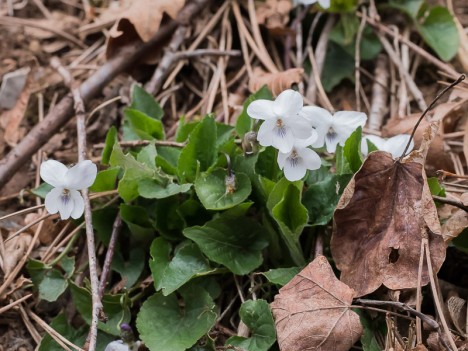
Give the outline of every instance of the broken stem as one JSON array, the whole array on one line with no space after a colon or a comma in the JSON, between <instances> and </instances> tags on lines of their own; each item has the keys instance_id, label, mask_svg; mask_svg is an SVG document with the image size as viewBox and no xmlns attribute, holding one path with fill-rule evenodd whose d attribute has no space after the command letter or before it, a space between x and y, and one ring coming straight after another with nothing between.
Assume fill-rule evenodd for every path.
<instances>
[{"instance_id":1,"label":"broken stem","mask_svg":"<svg viewBox=\"0 0 468 351\"><path fill-rule=\"evenodd\" d=\"M465 75L463 73L458 79L453 82L439 93L430 104L424 111L414 127L410 137L406 146L404 150L399 159L401 159L405 156L408 149L410 145L416 131L419 125L428 112L433 108L435 104L446 92L452 88L457 85L465 79Z\"/></svg>"}]
</instances>

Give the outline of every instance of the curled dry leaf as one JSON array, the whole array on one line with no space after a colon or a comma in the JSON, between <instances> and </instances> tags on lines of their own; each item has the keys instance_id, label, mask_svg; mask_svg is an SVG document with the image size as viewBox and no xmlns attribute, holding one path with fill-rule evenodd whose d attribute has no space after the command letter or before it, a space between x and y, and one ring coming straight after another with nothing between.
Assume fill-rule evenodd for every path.
<instances>
[{"instance_id":1,"label":"curled dry leaf","mask_svg":"<svg viewBox=\"0 0 468 351\"><path fill-rule=\"evenodd\" d=\"M264 71L260 68L256 67L251 78L249 82L249 90L252 92L258 91L262 86L267 85L272 92L275 96L279 94L283 91L291 88L293 84L297 84L301 82L304 71L302 68L294 68L284 71L276 73L269 73Z\"/></svg>"},{"instance_id":2,"label":"curled dry leaf","mask_svg":"<svg viewBox=\"0 0 468 351\"><path fill-rule=\"evenodd\" d=\"M267 0L261 3L256 7L256 15L258 23L265 26L267 28L274 34L280 34L291 31L287 26L289 19L289 13L292 8L292 2L289 0Z\"/></svg>"},{"instance_id":3,"label":"curled dry leaf","mask_svg":"<svg viewBox=\"0 0 468 351\"><path fill-rule=\"evenodd\" d=\"M449 242L458 236L464 229L468 227L468 215L466 211L459 209L442 225L442 234L444 241Z\"/></svg>"},{"instance_id":4,"label":"curled dry leaf","mask_svg":"<svg viewBox=\"0 0 468 351\"><path fill-rule=\"evenodd\" d=\"M271 306L275 321L279 344L281 351L313 350L318 351L348 351L360 337L363 331L358 315L350 309L353 297L354 291L336 278L330 265L324 256L319 256L298 274L280 290Z\"/></svg>"},{"instance_id":5,"label":"curled dry leaf","mask_svg":"<svg viewBox=\"0 0 468 351\"><path fill-rule=\"evenodd\" d=\"M114 56L119 48L129 42L139 40L143 42L149 41L159 29L165 13L175 20L177 15L184 5L185 0L134 0L128 8L124 11L120 18L114 25L110 31L110 36L107 43L106 54L107 58Z\"/></svg>"},{"instance_id":6,"label":"curled dry leaf","mask_svg":"<svg viewBox=\"0 0 468 351\"><path fill-rule=\"evenodd\" d=\"M390 153L377 151L369 155L360 169L353 178L339 201L334 216L335 226L331 241L332 255L338 268L341 272L341 280L355 290L358 297L371 293L383 285L394 290L417 288L421 242L423 235L428 237L434 272L439 270L445 258L445 244L442 238L436 209L427 182L423 165L430 142L437 128L431 124L423 136L422 148L413 152L402 161L394 161ZM421 284L426 285L429 281L429 272L424 265Z\"/></svg>"},{"instance_id":7,"label":"curled dry leaf","mask_svg":"<svg viewBox=\"0 0 468 351\"><path fill-rule=\"evenodd\" d=\"M4 250L0 250L0 261L1 267L6 276L10 275L9 274L23 257L32 239L31 235L24 233L16 236L7 241L5 244Z\"/></svg>"}]
</instances>

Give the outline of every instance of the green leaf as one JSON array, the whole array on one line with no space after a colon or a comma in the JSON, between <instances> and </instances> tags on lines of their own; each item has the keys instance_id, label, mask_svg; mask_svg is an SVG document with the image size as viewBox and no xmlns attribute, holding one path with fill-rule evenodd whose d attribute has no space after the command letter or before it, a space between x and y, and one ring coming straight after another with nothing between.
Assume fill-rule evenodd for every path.
<instances>
[{"instance_id":1,"label":"green leaf","mask_svg":"<svg viewBox=\"0 0 468 351\"><path fill-rule=\"evenodd\" d=\"M179 122L175 137L176 142L185 142L198 124L201 122L199 121L195 121L185 122L185 120L184 116L181 116Z\"/></svg>"},{"instance_id":2,"label":"green leaf","mask_svg":"<svg viewBox=\"0 0 468 351\"><path fill-rule=\"evenodd\" d=\"M198 168L201 171L206 171L209 167L213 165L216 160L217 155L216 146L216 125L213 118L207 116L196 126L190 135L187 145L183 148L178 161L178 165L179 177L186 180L188 182L193 182L196 177Z\"/></svg>"},{"instance_id":3,"label":"green leaf","mask_svg":"<svg viewBox=\"0 0 468 351\"><path fill-rule=\"evenodd\" d=\"M155 101L154 97L150 94L144 89L135 83L132 87L133 92L132 93L132 99L131 108L142 112L154 119L161 120L164 114L164 112L160 105Z\"/></svg>"},{"instance_id":4,"label":"green leaf","mask_svg":"<svg viewBox=\"0 0 468 351\"><path fill-rule=\"evenodd\" d=\"M119 175L120 169L116 167L111 167L111 168L98 172L96 179L92 186L89 189L90 191L95 192L99 192L111 190L114 190L116 186L117 176Z\"/></svg>"},{"instance_id":5,"label":"green leaf","mask_svg":"<svg viewBox=\"0 0 468 351\"><path fill-rule=\"evenodd\" d=\"M161 140L165 138L164 131L162 122L147 115L145 113L135 109L128 108L124 110L124 140L132 140L136 139L147 140L154 140L156 139Z\"/></svg>"},{"instance_id":6,"label":"green leaf","mask_svg":"<svg viewBox=\"0 0 468 351\"><path fill-rule=\"evenodd\" d=\"M356 9L358 4L358 0L333 0L330 2L330 6L327 10L327 12L334 13L341 13L341 14L349 12L355 12Z\"/></svg>"},{"instance_id":7,"label":"green leaf","mask_svg":"<svg viewBox=\"0 0 468 351\"><path fill-rule=\"evenodd\" d=\"M390 0L387 6L397 9L405 13L413 19L417 19L419 13L421 8L425 1L423 0Z\"/></svg>"},{"instance_id":8,"label":"green leaf","mask_svg":"<svg viewBox=\"0 0 468 351\"><path fill-rule=\"evenodd\" d=\"M178 148L174 147L162 146L158 146L157 149L156 164L167 174L173 175L177 175L177 163L180 156L181 150Z\"/></svg>"},{"instance_id":9,"label":"green leaf","mask_svg":"<svg viewBox=\"0 0 468 351\"><path fill-rule=\"evenodd\" d=\"M141 339L151 351L184 351L192 346L204 335L209 331L216 321L215 305L212 299L208 293L202 289L195 291L182 290L181 294L183 298L183 304L180 304L178 299L175 294L164 296L160 293L155 294L146 300L142 306L138 314L136 323Z\"/></svg>"},{"instance_id":10,"label":"green leaf","mask_svg":"<svg viewBox=\"0 0 468 351\"><path fill-rule=\"evenodd\" d=\"M156 162L155 162L157 154L157 151L155 146L153 142L140 150L137 155L137 161L147 166L152 169L156 169Z\"/></svg>"},{"instance_id":11,"label":"green leaf","mask_svg":"<svg viewBox=\"0 0 468 351\"><path fill-rule=\"evenodd\" d=\"M363 328L363 333L361 337L361 342L363 351L378 351L382 350L382 348L377 341L376 334L379 333L382 335L386 335L386 325L380 320L371 320L369 316L363 311L359 309L353 309L359 316L361 324Z\"/></svg>"},{"instance_id":12,"label":"green leaf","mask_svg":"<svg viewBox=\"0 0 468 351\"><path fill-rule=\"evenodd\" d=\"M360 43L360 60L370 60L375 59L382 49L380 41L368 24L364 29L362 35ZM353 36L352 40L347 40L343 32L339 26L335 26L332 30L330 34L330 40L331 40L343 48L351 57L355 57L356 45L356 41L357 35Z\"/></svg>"},{"instance_id":13,"label":"green leaf","mask_svg":"<svg viewBox=\"0 0 468 351\"><path fill-rule=\"evenodd\" d=\"M157 291L162 290L162 294L166 296L178 289L193 278L199 275L208 273L212 270L207 259L203 255L195 243L188 241L181 243L175 251L172 260L170 259L171 247L169 243L162 238L156 238L151 245L150 251L152 258L149 263L152 273L155 287Z\"/></svg>"},{"instance_id":14,"label":"green leaf","mask_svg":"<svg viewBox=\"0 0 468 351\"><path fill-rule=\"evenodd\" d=\"M307 209L309 214L309 223L314 226L319 225L325 225L329 223L333 216L334 211L344 189L352 177L351 173L342 175L330 175L327 179L310 185L303 195L302 202Z\"/></svg>"},{"instance_id":15,"label":"green leaf","mask_svg":"<svg viewBox=\"0 0 468 351\"><path fill-rule=\"evenodd\" d=\"M133 206L122 203L120 206L120 214L123 221L129 228L134 238L138 241L143 242L147 242L153 239L155 232L149 219L145 208L140 206Z\"/></svg>"},{"instance_id":16,"label":"green leaf","mask_svg":"<svg viewBox=\"0 0 468 351\"><path fill-rule=\"evenodd\" d=\"M288 268L284 268L270 269L269 271L261 273L268 279L269 282L282 286L286 285L293 277L299 273L302 269L301 267L292 267Z\"/></svg>"},{"instance_id":17,"label":"green leaf","mask_svg":"<svg viewBox=\"0 0 468 351\"><path fill-rule=\"evenodd\" d=\"M436 6L431 9L428 15L421 24L417 23L416 27L426 43L435 51L442 60L447 61L451 60L456 54L458 50L460 41L457 28L454 19L447 8L440 6Z\"/></svg>"},{"instance_id":18,"label":"green leaf","mask_svg":"<svg viewBox=\"0 0 468 351\"><path fill-rule=\"evenodd\" d=\"M353 57L340 46L333 42L329 42L325 61L321 77L323 86L326 91L329 92L343 80L347 78L353 80L354 78L355 62Z\"/></svg>"},{"instance_id":19,"label":"green leaf","mask_svg":"<svg viewBox=\"0 0 468 351\"><path fill-rule=\"evenodd\" d=\"M427 179L430 191L432 195L441 196L445 197L445 189L444 187L440 185L438 178L434 177L431 177Z\"/></svg>"},{"instance_id":20,"label":"green leaf","mask_svg":"<svg viewBox=\"0 0 468 351\"><path fill-rule=\"evenodd\" d=\"M110 157L113 151L114 145L118 142L117 133L117 129L113 126L112 126L107 133L105 141L105 146L102 152L101 159L101 164L106 165L108 165Z\"/></svg>"},{"instance_id":21,"label":"green leaf","mask_svg":"<svg viewBox=\"0 0 468 351\"><path fill-rule=\"evenodd\" d=\"M181 206L179 197L169 197L155 201L155 206L153 213L156 219L155 227L160 235L166 239L171 241L183 239L182 231L186 226L185 218L181 215L180 210ZM190 200L201 208L201 205L198 201Z\"/></svg>"},{"instance_id":22,"label":"green leaf","mask_svg":"<svg viewBox=\"0 0 468 351\"><path fill-rule=\"evenodd\" d=\"M344 155L344 150L342 146L338 144L336 148L335 156L336 164L336 174L341 175L349 174L353 174L348 161Z\"/></svg>"},{"instance_id":23,"label":"green leaf","mask_svg":"<svg viewBox=\"0 0 468 351\"><path fill-rule=\"evenodd\" d=\"M252 300L245 301L241 306L239 313L242 320L249 328L251 332L251 337L247 338L236 336L231 337L226 341L226 345L230 345L238 347L244 350L253 351L268 351L276 340L275 326L272 314L267 301L259 299L254 301Z\"/></svg>"},{"instance_id":24,"label":"green leaf","mask_svg":"<svg viewBox=\"0 0 468 351\"><path fill-rule=\"evenodd\" d=\"M278 152L275 148L271 147L267 147L258 153L258 159L255 165L255 172L260 175L268 179L273 181L277 181L281 177L283 173L278 166L277 162Z\"/></svg>"},{"instance_id":25,"label":"green leaf","mask_svg":"<svg viewBox=\"0 0 468 351\"><path fill-rule=\"evenodd\" d=\"M46 196L54 187L47 183L41 183L39 186L31 191L33 194L42 198L45 199Z\"/></svg>"},{"instance_id":26,"label":"green leaf","mask_svg":"<svg viewBox=\"0 0 468 351\"><path fill-rule=\"evenodd\" d=\"M230 269L234 274L241 275L247 274L262 264L262 251L268 244L264 228L258 222L243 215L239 216L232 215L232 210L223 213L218 217L206 223L203 227L197 226L186 228L183 232L186 237L196 242L202 251L210 260L223 265Z\"/></svg>"},{"instance_id":27,"label":"green leaf","mask_svg":"<svg viewBox=\"0 0 468 351\"><path fill-rule=\"evenodd\" d=\"M250 103L256 100L263 99L270 100L274 99L272 94L266 85L262 86L258 91L251 95L245 100L242 113L238 116L236 124L236 131L239 137L243 138L246 133L252 130L253 121L251 117L247 113L247 108Z\"/></svg>"},{"instance_id":28,"label":"green leaf","mask_svg":"<svg viewBox=\"0 0 468 351\"><path fill-rule=\"evenodd\" d=\"M135 247L130 250L128 261L125 261L120 251L115 251L112 263L112 269L120 274L123 281L125 281L125 288L131 288L135 284L143 271L145 264L145 251L139 247Z\"/></svg>"},{"instance_id":29,"label":"green leaf","mask_svg":"<svg viewBox=\"0 0 468 351\"><path fill-rule=\"evenodd\" d=\"M170 183L165 185L161 185L158 181L151 179L142 179L138 184L138 192L142 197L150 199L160 199L165 198L181 193L185 193L189 191L192 185L191 183L182 184Z\"/></svg>"},{"instance_id":30,"label":"green leaf","mask_svg":"<svg viewBox=\"0 0 468 351\"><path fill-rule=\"evenodd\" d=\"M368 150L368 154L374 151L376 151L379 149L368 139L365 141L367 142Z\"/></svg>"},{"instance_id":31,"label":"green leaf","mask_svg":"<svg viewBox=\"0 0 468 351\"><path fill-rule=\"evenodd\" d=\"M249 178L246 174L238 172L234 176L235 187L230 187L226 185L227 170L217 169L211 173L198 177L195 183L195 189L198 196L204 207L209 210L224 210L235 206L247 199L251 192L251 184Z\"/></svg>"},{"instance_id":32,"label":"green leaf","mask_svg":"<svg viewBox=\"0 0 468 351\"><path fill-rule=\"evenodd\" d=\"M351 135L346 141L343 150L343 154L347 161L352 172L355 173L358 171L362 164L362 158L360 150L361 141L362 137L362 128L358 127Z\"/></svg>"},{"instance_id":33,"label":"green leaf","mask_svg":"<svg viewBox=\"0 0 468 351\"><path fill-rule=\"evenodd\" d=\"M141 179L148 178L153 178L155 175L155 171L146 165L138 161L130 154L124 154L118 144L116 144L110 158L110 166L118 166L124 168L124 174L118 185L118 192L124 201L129 202L137 198L139 194L138 191L138 184Z\"/></svg>"},{"instance_id":34,"label":"green leaf","mask_svg":"<svg viewBox=\"0 0 468 351\"><path fill-rule=\"evenodd\" d=\"M291 257L296 265L301 266L305 265L305 260L299 242L299 238L308 220L308 213L306 208L302 205L301 200L303 183L300 181L294 182L290 182L283 177L274 187L270 194L267 202L267 206L273 219L275 220L279 227L281 235L289 250Z\"/></svg>"},{"instance_id":35,"label":"green leaf","mask_svg":"<svg viewBox=\"0 0 468 351\"><path fill-rule=\"evenodd\" d=\"M99 321L98 325L98 329L115 336L120 336L120 323L129 323L131 318L129 306L122 306L121 301L124 295L120 294L116 295L106 295L102 298L103 310L108 319L106 323ZM91 294L89 290L79 287L72 281L70 281L70 290L75 307L88 325L91 323L92 303Z\"/></svg>"},{"instance_id":36,"label":"green leaf","mask_svg":"<svg viewBox=\"0 0 468 351\"><path fill-rule=\"evenodd\" d=\"M47 266L40 261L34 260L32 259L28 262L27 267L28 271L35 286L39 292L39 298L51 302L56 301L61 294L66 290L68 283L66 279L58 269Z\"/></svg>"}]
</instances>

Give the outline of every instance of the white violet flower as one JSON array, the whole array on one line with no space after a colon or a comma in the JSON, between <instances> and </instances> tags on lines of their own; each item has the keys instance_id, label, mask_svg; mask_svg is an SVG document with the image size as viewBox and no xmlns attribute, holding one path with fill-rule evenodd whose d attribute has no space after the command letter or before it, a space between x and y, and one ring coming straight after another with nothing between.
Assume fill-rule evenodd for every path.
<instances>
[{"instance_id":1,"label":"white violet flower","mask_svg":"<svg viewBox=\"0 0 468 351\"><path fill-rule=\"evenodd\" d=\"M361 143L361 151L364 156L367 156L368 152L368 148L367 141L368 140L378 148L379 150L384 151L391 153L393 158L397 158L401 156L411 136L407 134L401 134L390 138L386 139L373 135L368 135L363 137ZM414 143L412 139L410 145L407 151L408 152L412 151L414 147Z\"/></svg>"},{"instance_id":2,"label":"white violet flower","mask_svg":"<svg viewBox=\"0 0 468 351\"><path fill-rule=\"evenodd\" d=\"M307 169L314 170L321 168L321 159L315 151L307 147L311 145L311 143L315 141L315 138L310 138L305 140L297 139L291 151L287 153L282 153L281 150L278 154L277 161L280 169L284 170L285 178L291 181L294 181L302 179L306 173Z\"/></svg>"},{"instance_id":3,"label":"white violet flower","mask_svg":"<svg viewBox=\"0 0 468 351\"><path fill-rule=\"evenodd\" d=\"M247 108L247 114L254 119L264 120L259 129L257 139L262 146L273 146L283 153L289 153L292 149L296 139L302 139L317 138L316 131L312 128L307 120L299 115L299 113L303 107L303 99L301 94L293 90L289 89L284 91L273 101L262 99L253 101Z\"/></svg>"},{"instance_id":4,"label":"white violet flower","mask_svg":"<svg viewBox=\"0 0 468 351\"><path fill-rule=\"evenodd\" d=\"M318 2L322 8L326 9L330 7L330 0L293 0L294 5L296 6L300 4L305 5L310 5L315 3Z\"/></svg>"},{"instance_id":5,"label":"white violet flower","mask_svg":"<svg viewBox=\"0 0 468 351\"><path fill-rule=\"evenodd\" d=\"M107 345L104 351L136 351L140 348L138 347L142 344L139 341L132 344L134 345L130 346L126 343L125 343L121 340L116 340L118 341L113 341Z\"/></svg>"},{"instance_id":6,"label":"white violet flower","mask_svg":"<svg viewBox=\"0 0 468 351\"><path fill-rule=\"evenodd\" d=\"M97 167L89 160L82 161L70 168L59 162L54 160L49 160L42 163L40 169L40 175L43 180L54 187L46 196L45 202L45 206L48 212L52 214L59 212L62 220L70 218L70 216L75 219L80 218L84 211L84 201L78 190L81 190L89 187L94 183L97 173Z\"/></svg>"},{"instance_id":7,"label":"white violet flower","mask_svg":"<svg viewBox=\"0 0 468 351\"><path fill-rule=\"evenodd\" d=\"M301 115L309 121L316 130L318 134L318 138L312 145L312 147L322 147L325 143L328 153L334 153L338 144L342 146L349 137L359 126L363 127L366 123L367 117L365 113L354 111L341 111L337 112L333 115L328 111L322 108L315 106L304 106L301 111Z\"/></svg>"}]
</instances>

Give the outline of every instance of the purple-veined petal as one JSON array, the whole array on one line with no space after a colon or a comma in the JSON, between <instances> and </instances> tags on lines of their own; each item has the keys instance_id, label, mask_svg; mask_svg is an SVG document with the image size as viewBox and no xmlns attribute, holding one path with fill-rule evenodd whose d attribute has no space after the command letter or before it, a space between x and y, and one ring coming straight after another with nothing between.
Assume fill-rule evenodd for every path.
<instances>
[{"instance_id":1,"label":"purple-veined petal","mask_svg":"<svg viewBox=\"0 0 468 351\"><path fill-rule=\"evenodd\" d=\"M65 188L68 189L79 190L87 188L91 186L94 182L96 178L97 173L97 169L96 165L89 160L85 160L80 162L68 170L65 177Z\"/></svg>"},{"instance_id":2,"label":"purple-veined petal","mask_svg":"<svg viewBox=\"0 0 468 351\"><path fill-rule=\"evenodd\" d=\"M302 158L300 157L293 158L289 156L286 160L284 167L284 174L286 178L290 181L296 181L302 179L306 173L307 170L304 163Z\"/></svg>"},{"instance_id":3,"label":"purple-veined petal","mask_svg":"<svg viewBox=\"0 0 468 351\"><path fill-rule=\"evenodd\" d=\"M68 219L70 216L73 210L74 206L74 202L70 194L62 194L59 198L60 202L59 200L58 210L60 214L62 220Z\"/></svg>"},{"instance_id":4,"label":"purple-veined petal","mask_svg":"<svg viewBox=\"0 0 468 351\"><path fill-rule=\"evenodd\" d=\"M71 201L73 201L73 209L71 213L71 217L75 219L79 218L83 215L84 211L84 202L83 198L80 193L76 190L70 190L70 193Z\"/></svg>"},{"instance_id":5,"label":"purple-veined petal","mask_svg":"<svg viewBox=\"0 0 468 351\"><path fill-rule=\"evenodd\" d=\"M327 152L331 153L335 153L336 149L336 146L340 143L340 139L337 133L327 133L325 136L325 141Z\"/></svg>"},{"instance_id":6,"label":"purple-veined petal","mask_svg":"<svg viewBox=\"0 0 468 351\"><path fill-rule=\"evenodd\" d=\"M66 173L67 173L68 169L65 165L57 161L53 160L48 160L41 163L40 170L40 175L43 180L54 187L59 188L64 186L64 182Z\"/></svg>"},{"instance_id":7,"label":"purple-veined petal","mask_svg":"<svg viewBox=\"0 0 468 351\"><path fill-rule=\"evenodd\" d=\"M259 99L252 102L248 105L247 109L247 113L251 118L265 120L270 119L275 117L273 110L274 105L274 101L267 100L263 99Z\"/></svg>"},{"instance_id":8,"label":"purple-veined petal","mask_svg":"<svg viewBox=\"0 0 468 351\"><path fill-rule=\"evenodd\" d=\"M48 193L47 194L45 200L45 207L47 211L51 214L54 214L58 212L61 204L61 198L63 190L64 189L58 188L54 188Z\"/></svg>"},{"instance_id":9,"label":"purple-veined petal","mask_svg":"<svg viewBox=\"0 0 468 351\"><path fill-rule=\"evenodd\" d=\"M284 119L289 118L295 118L301 110L303 106L303 98L301 94L291 89L289 89L284 91L280 94L278 96L274 102L274 106L273 110L277 117L284 118Z\"/></svg>"},{"instance_id":10,"label":"purple-veined petal","mask_svg":"<svg viewBox=\"0 0 468 351\"><path fill-rule=\"evenodd\" d=\"M359 126L363 127L365 125L367 118L366 114L361 112L351 111L341 111L334 114L333 119L332 127L335 132L338 136L340 142L344 142Z\"/></svg>"},{"instance_id":11,"label":"purple-veined petal","mask_svg":"<svg viewBox=\"0 0 468 351\"><path fill-rule=\"evenodd\" d=\"M367 140L368 140L378 148L376 149L383 150L383 148L386 143L385 139L382 138L378 136L372 135L367 135L362 138L361 143L361 151L364 156L368 156L368 149Z\"/></svg>"},{"instance_id":12,"label":"purple-veined petal","mask_svg":"<svg viewBox=\"0 0 468 351\"><path fill-rule=\"evenodd\" d=\"M282 129L276 128L275 133L275 134L272 141L273 141L272 146L273 146L279 150L280 152L287 153L291 151L294 145L295 138L290 128L286 126Z\"/></svg>"},{"instance_id":13,"label":"purple-veined petal","mask_svg":"<svg viewBox=\"0 0 468 351\"><path fill-rule=\"evenodd\" d=\"M386 141L383 150L388 152L392 154L393 158L397 158L401 156L410 138L410 135L405 134L401 134L390 138ZM412 139L411 142L407 151L407 153L411 152L413 150L414 146L414 142Z\"/></svg>"},{"instance_id":14,"label":"purple-veined petal","mask_svg":"<svg viewBox=\"0 0 468 351\"><path fill-rule=\"evenodd\" d=\"M315 151L308 148L297 148L296 151L299 157L301 158L304 165L306 169L313 170L319 169L321 166L321 159L320 157Z\"/></svg>"}]
</instances>

